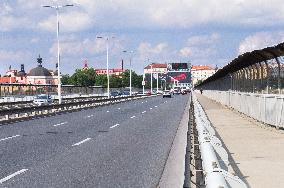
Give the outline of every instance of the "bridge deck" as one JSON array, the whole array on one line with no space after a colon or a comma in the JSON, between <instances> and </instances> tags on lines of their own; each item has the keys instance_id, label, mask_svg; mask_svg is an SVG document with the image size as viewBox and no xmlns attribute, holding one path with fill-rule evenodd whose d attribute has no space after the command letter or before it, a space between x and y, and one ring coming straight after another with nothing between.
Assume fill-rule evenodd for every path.
<instances>
[{"instance_id":1,"label":"bridge deck","mask_svg":"<svg viewBox=\"0 0 284 188\"><path fill-rule=\"evenodd\" d=\"M231 165L229 171L236 174L252 187L263 188L276 187L280 187L284 185L284 131L275 129L262 124L237 112L227 108L199 94L197 94L198 99L216 130L220 137L223 141L228 151Z\"/></svg>"}]
</instances>

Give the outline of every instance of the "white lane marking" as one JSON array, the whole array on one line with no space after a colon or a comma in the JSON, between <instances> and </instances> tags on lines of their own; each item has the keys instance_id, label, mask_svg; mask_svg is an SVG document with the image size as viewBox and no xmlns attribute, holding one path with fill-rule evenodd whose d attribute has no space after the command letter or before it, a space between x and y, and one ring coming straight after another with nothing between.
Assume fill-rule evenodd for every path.
<instances>
[{"instance_id":1,"label":"white lane marking","mask_svg":"<svg viewBox=\"0 0 284 188\"><path fill-rule=\"evenodd\" d=\"M135 118L137 116L132 116L131 119Z\"/></svg>"},{"instance_id":2,"label":"white lane marking","mask_svg":"<svg viewBox=\"0 0 284 188\"><path fill-rule=\"evenodd\" d=\"M112 126L111 125L110 129L114 128L120 125L121 124L116 124Z\"/></svg>"},{"instance_id":3,"label":"white lane marking","mask_svg":"<svg viewBox=\"0 0 284 188\"><path fill-rule=\"evenodd\" d=\"M142 104L144 103L143 101Z\"/></svg>"},{"instance_id":4,"label":"white lane marking","mask_svg":"<svg viewBox=\"0 0 284 188\"><path fill-rule=\"evenodd\" d=\"M152 110L152 108L149 109Z\"/></svg>"},{"instance_id":5,"label":"white lane marking","mask_svg":"<svg viewBox=\"0 0 284 188\"><path fill-rule=\"evenodd\" d=\"M121 108L118 108L119 111Z\"/></svg>"},{"instance_id":6,"label":"white lane marking","mask_svg":"<svg viewBox=\"0 0 284 188\"><path fill-rule=\"evenodd\" d=\"M18 175L27 171L29 169L24 169L20 170L2 179L0 179L0 184L1 184L10 179Z\"/></svg>"},{"instance_id":7,"label":"white lane marking","mask_svg":"<svg viewBox=\"0 0 284 188\"><path fill-rule=\"evenodd\" d=\"M55 127L69 123L67 122L63 122L61 123L60 123L53 125Z\"/></svg>"},{"instance_id":8,"label":"white lane marking","mask_svg":"<svg viewBox=\"0 0 284 188\"><path fill-rule=\"evenodd\" d=\"M77 146L81 144L90 140L91 140L91 138L87 138L79 142L72 145L73 146Z\"/></svg>"},{"instance_id":9,"label":"white lane marking","mask_svg":"<svg viewBox=\"0 0 284 188\"><path fill-rule=\"evenodd\" d=\"M106 112L109 113L109 111Z\"/></svg>"},{"instance_id":10,"label":"white lane marking","mask_svg":"<svg viewBox=\"0 0 284 188\"><path fill-rule=\"evenodd\" d=\"M9 137L1 139L0 138L0 142L3 141L17 137L21 136L20 135L16 135L14 136Z\"/></svg>"},{"instance_id":11,"label":"white lane marking","mask_svg":"<svg viewBox=\"0 0 284 188\"><path fill-rule=\"evenodd\" d=\"M146 113L146 111L143 111L142 114Z\"/></svg>"},{"instance_id":12,"label":"white lane marking","mask_svg":"<svg viewBox=\"0 0 284 188\"><path fill-rule=\"evenodd\" d=\"M90 115L88 116L86 117L88 118L93 117L95 115Z\"/></svg>"},{"instance_id":13,"label":"white lane marking","mask_svg":"<svg viewBox=\"0 0 284 188\"><path fill-rule=\"evenodd\" d=\"M156 109L158 106L155 106Z\"/></svg>"}]
</instances>

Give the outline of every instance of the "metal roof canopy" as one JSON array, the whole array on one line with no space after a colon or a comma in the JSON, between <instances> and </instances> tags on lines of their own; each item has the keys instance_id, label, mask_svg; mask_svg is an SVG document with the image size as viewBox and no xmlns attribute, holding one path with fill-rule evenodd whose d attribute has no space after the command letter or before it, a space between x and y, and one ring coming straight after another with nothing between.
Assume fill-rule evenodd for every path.
<instances>
[{"instance_id":1,"label":"metal roof canopy","mask_svg":"<svg viewBox=\"0 0 284 188\"><path fill-rule=\"evenodd\" d=\"M281 43L277 45L272 47L268 47L261 50L255 50L251 52L247 52L239 56L233 60L228 64L221 69L219 70L213 75L205 80L200 84L197 86L201 86L212 81L214 81L223 77L224 77L229 74L237 71L242 69L243 68L248 67L257 63L263 62L282 56L284 56L284 43Z\"/></svg>"}]
</instances>

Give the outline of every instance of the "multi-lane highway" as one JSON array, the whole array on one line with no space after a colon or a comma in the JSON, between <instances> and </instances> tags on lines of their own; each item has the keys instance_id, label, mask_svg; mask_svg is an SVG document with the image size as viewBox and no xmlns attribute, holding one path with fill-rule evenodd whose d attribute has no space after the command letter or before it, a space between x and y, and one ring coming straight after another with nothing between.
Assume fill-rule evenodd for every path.
<instances>
[{"instance_id":1,"label":"multi-lane highway","mask_svg":"<svg viewBox=\"0 0 284 188\"><path fill-rule=\"evenodd\" d=\"M7 187L69 187L156 187L162 174L175 134L189 97L188 95L164 99L161 97L155 97L85 110L48 117L30 120L7 125L0 126L0 186Z\"/></svg>"}]
</instances>

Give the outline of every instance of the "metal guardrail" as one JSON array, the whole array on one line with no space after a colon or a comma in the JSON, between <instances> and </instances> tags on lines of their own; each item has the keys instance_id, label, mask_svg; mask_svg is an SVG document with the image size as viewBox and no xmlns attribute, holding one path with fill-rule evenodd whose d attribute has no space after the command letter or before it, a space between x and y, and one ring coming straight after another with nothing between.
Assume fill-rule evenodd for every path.
<instances>
[{"instance_id":1,"label":"metal guardrail","mask_svg":"<svg viewBox=\"0 0 284 188\"><path fill-rule=\"evenodd\" d=\"M197 100L196 96L193 94L194 112L195 120L198 133L198 137L200 150L201 154L202 162L205 178L205 184L207 188L238 188L247 188L247 185L238 177L233 175L228 172L228 164L229 166L228 154L224 148L223 149L222 143L215 135L215 131L212 127L210 122L207 117L203 109Z\"/></svg>"},{"instance_id":2,"label":"metal guardrail","mask_svg":"<svg viewBox=\"0 0 284 188\"><path fill-rule=\"evenodd\" d=\"M148 97L150 96L131 96L127 97L122 97L98 99L87 100L71 101L67 103L57 104L48 105L36 106L31 106L19 108L7 109L2 109L0 112L0 123L4 123L25 119L32 117L42 116L69 111L73 111L86 108L93 108L97 106L99 106L117 103L132 100L144 98Z\"/></svg>"},{"instance_id":3,"label":"metal guardrail","mask_svg":"<svg viewBox=\"0 0 284 188\"><path fill-rule=\"evenodd\" d=\"M9 110L22 108L27 107L36 107L37 105L32 103L34 102L31 100L29 101L24 101L10 102L6 102L0 103L0 111L9 109ZM108 97L98 96L88 96L86 97L75 97L63 98L63 103L68 103L76 101L81 101L92 100L103 99ZM54 99L54 104L57 104L58 99Z\"/></svg>"}]
</instances>

